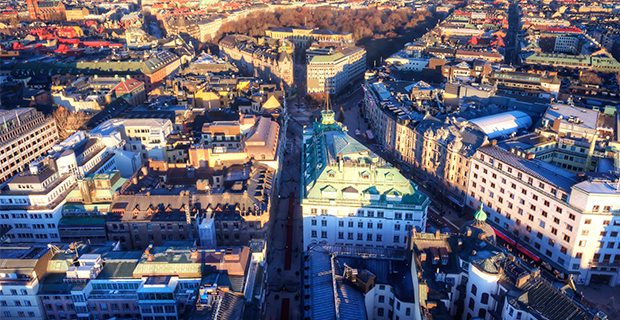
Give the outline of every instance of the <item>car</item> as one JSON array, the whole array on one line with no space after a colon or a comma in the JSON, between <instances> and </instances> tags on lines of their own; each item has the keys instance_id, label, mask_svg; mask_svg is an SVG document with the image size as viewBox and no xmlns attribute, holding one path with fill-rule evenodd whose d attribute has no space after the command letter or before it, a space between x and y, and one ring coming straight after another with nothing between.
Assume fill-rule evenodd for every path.
<instances>
[{"instance_id":1,"label":"car","mask_svg":"<svg viewBox=\"0 0 620 320\"><path fill-rule=\"evenodd\" d=\"M361 134L360 130L355 130L355 135L357 136L361 135Z\"/></svg>"}]
</instances>

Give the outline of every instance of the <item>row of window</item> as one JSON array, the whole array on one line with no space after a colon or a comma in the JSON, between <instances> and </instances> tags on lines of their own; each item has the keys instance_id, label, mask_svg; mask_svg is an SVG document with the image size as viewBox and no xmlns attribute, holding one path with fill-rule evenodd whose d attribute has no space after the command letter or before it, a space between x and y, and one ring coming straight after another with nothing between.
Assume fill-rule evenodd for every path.
<instances>
[{"instance_id":1,"label":"row of window","mask_svg":"<svg viewBox=\"0 0 620 320\"><path fill-rule=\"evenodd\" d=\"M366 233L366 237L365 241L374 241L381 242L383 241L382 234L378 234L374 235L371 233ZM352 232L347 232L347 240L351 240L364 241L364 233L357 233L357 237L355 239L354 236L355 234ZM398 234L393 237L393 243L400 243L401 238ZM311 230L311 238L317 238L319 233L315 230ZM338 232L338 240L344 240L345 232ZM327 231L321 231L321 239L327 239ZM406 237L403 237L403 238L406 243Z\"/></svg>"}]
</instances>

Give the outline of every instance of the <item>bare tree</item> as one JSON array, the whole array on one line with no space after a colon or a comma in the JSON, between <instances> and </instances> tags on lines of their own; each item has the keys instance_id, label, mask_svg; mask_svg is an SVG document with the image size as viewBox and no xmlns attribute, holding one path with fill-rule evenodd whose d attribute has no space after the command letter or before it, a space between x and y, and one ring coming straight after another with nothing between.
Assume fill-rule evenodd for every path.
<instances>
[{"instance_id":1,"label":"bare tree","mask_svg":"<svg viewBox=\"0 0 620 320\"><path fill-rule=\"evenodd\" d=\"M79 128L87 122L89 117L85 113L81 112L71 112L63 107L58 107L58 109L54 111L52 115L56 122L59 134L60 139L61 141L67 138L72 134L76 132Z\"/></svg>"},{"instance_id":2,"label":"bare tree","mask_svg":"<svg viewBox=\"0 0 620 320\"><path fill-rule=\"evenodd\" d=\"M589 71L585 71L580 74L580 75L579 79L581 83L586 84L602 84L603 80L594 72Z\"/></svg>"}]
</instances>

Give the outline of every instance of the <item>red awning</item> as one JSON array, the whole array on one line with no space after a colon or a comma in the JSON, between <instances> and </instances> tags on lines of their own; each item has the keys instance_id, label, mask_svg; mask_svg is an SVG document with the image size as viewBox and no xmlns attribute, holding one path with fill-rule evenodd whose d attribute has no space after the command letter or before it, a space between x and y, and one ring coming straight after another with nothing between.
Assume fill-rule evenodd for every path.
<instances>
[{"instance_id":1,"label":"red awning","mask_svg":"<svg viewBox=\"0 0 620 320\"><path fill-rule=\"evenodd\" d=\"M514 241L504 234L498 230L494 228L493 228L497 236L501 238L510 244L513 245L515 244L515 241Z\"/></svg>"},{"instance_id":2,"label":"red awning","mask_svg":"<svg viewBox=\"0 0 620 320\"><path fill-rule=\"evenodd\" d=\"M539 257L532 253L530 251L523 247L519 245L517 245L517 249L519 250L526 255L532 259L536 262L537 262L541 259Z\"/></svg>"}]
</instances>

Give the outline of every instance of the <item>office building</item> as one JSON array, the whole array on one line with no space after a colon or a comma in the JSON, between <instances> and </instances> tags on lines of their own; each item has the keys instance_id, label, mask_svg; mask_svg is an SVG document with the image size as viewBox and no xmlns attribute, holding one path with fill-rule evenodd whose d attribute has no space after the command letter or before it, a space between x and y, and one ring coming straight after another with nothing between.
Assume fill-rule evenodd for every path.
<instances>
[{"instance_id":1,"label":"office building","mask_svg":"<svg viewBox=\"0 0 620 320\"><path fill-rule=\"evenodd\" d=\"M46 153L56 142L58 138L58 133L55 121L51 118L47 118L41 113L32 108L21 108L12 110L0 110L0 115L2 122L0 126L0 184L5 185L7 181L21 171L28 168L28 164Z\"/></svg>"},{"instance_id":2,"label":"office building","mask_svg":"<svg viewBox=\"0 0 620 320\"><path fill-rule=\"evenodd\" d=\"M361 78L366 69L366 50L360 47L350 47L346 48L341 48L323 55L315 55L308 61L307 68L307 89L308 93L326 93L335 94L339 93L353 82Z\"/></svg>"},{"instance_id":3,"label":"office building","mask_svg":"<svg viewBox=\"0 0 620 320\"><path fill-rule=\"evenodd\" d=\"M570 273L578 283L588 284L593 280L608 283L613 286L618 282L619 271L617 265L620 261L620 244L617 240L617 236L620 231L620 220L614 215L620 208L620 196L618 192L617 176L608 176L604 174L586 173L588 179L584 180L551 164L535 159L528 159L495 146L487 146L478 149L471 163L467 206L474 207L483 202L489 209L489 224L508 238L509 243L516 243L530 252L532 260L544 260L543 265L560 278L566 278Z\"/></svg>"}]
</instances>

